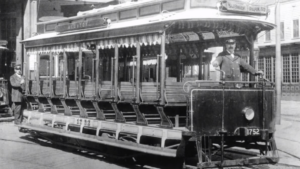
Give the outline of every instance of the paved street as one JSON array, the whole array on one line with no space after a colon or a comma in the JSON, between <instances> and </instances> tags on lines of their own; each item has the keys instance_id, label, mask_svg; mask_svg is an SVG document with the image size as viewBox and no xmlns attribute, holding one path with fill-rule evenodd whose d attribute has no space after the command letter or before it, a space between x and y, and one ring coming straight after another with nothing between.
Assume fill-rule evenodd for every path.
<instances>
[{"instance_id":1,"label":"paved street","mask_svg":"<svg viewBox=\"0 0 300 169\"><path fill-rule=\"evenodd\" d=\"M108 168L113 169L136 168L136 169L143 168L151 168L147 166L142 167L131 162L121 161L107 158L84 152L78 152L62 150L49 144L34 140L31 139L27 134L19 132L16 126L11 122L2 122L0 125L0 169L50 169L54 168L61 169L69 168L76 169L88 168L91 169ZM300 127L300 102L286 101L282 101L282 117L281 124L276 126L277 131L276 134L276 140L279 151L278 152L281 158L279 164L275 165L261 166L252 168L286 169L300 168L300 133L299 135ZM168 166L163 168L169 168Z\"/></svg>"}]
</instances>

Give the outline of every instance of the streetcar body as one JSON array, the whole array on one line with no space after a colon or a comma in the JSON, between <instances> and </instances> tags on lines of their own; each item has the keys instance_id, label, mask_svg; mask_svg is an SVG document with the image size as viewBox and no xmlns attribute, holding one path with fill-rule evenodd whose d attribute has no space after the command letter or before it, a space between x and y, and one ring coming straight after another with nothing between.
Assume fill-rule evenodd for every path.
<instances>
[{"instance_id":1,"label":"streetcar body","mask_svg":"<svg viewBox=\"0 0 300 169\"><path fill-rule=\"evenodd\" d=\"M1 121L11 121L13 119L13 115L12 111L10 107L10 103L9 98L10 98L8 90L8 85L7 80L6 80L2 78L0 80L0 115Z\"/></svg>"},{"instance_id":2,"label":"streetcar body","mask_svg":"<svg viewBox=\"0 0 300 169\"><path fill-rule=\"evenodd\" d=\"M274 29L274 25L252 16L267 14L266 8L262 7L257 11L233 12L237 10L231 7L232 3L223 1L220 5L217 1L177 0L133 2L108 8L80 13L79 16L61 20L42 23L38 25L41 34L23 41L27 54L24 65L26 77L26 98L27 108L24 112L25 121L19 126L28 130L33 136L75 149L95 152L109 156L135 157L141 154L169 157L187 165L195 165L199 168L220 166L224 167L241 165L277 163L278 159L273 135L275 131L274 86L265 80L257 81L251 76L249 82L234 82L244 84L242 88L228 87L229 82L209 80L206 75L212 56L204 51L209 48L222 45L226 39L234 37L239 42L239 48L249 48L249 58L253 58L254 40L259 31ZM246 158L242 156L227 161L223 158L227 148L243 147L245 149L251 147L259 151ZM191 73L183 73L183 66L194 65L199 68L196 77Z\"/></svg>"},{"instance_id":3,"label":"streetcar body","mask_svg":"<svg viewBox=\"0 0 300 169\"><path fill-rule=\"evenodd\" d=\"M237 136L260 135L262 130L267 130L272 133L275 131L274 120L275 115L273 115L275 106L274 103L274 88L269 88L262 90L262 88L246 88L238 89L234 88L228 89L222 89L221 85L219 88L205 89L194 89L191 94L193 106L193 125L194 130L210 136L218 135L222 131L226 131L228 136ZM201 123L197 123L203 119L206 119Z\"/></svg>"}]
</instances>

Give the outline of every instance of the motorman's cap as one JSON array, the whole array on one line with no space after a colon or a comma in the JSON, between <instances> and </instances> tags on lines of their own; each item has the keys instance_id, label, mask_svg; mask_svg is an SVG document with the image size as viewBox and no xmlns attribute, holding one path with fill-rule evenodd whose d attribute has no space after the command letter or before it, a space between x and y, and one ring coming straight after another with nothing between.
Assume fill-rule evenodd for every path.
<instances>
[{"instance_id":1,"label":"motorman's cap","mask_svg":"<svg viewBox=\"0 0 300 169\"><path fill-rule=\"evenodd\" d=\"M233 44L237 41L234 39L228 39L224 42L227 44Z\"/></svg>"},{"instance_id":2,"label":"motorman's cap","mask_svg":"<svg viewBox=\"0 0 300 169\"><path fill-rule=\"evenodd\" d=\"M20 69L21 67L21 65L19 64L17 64L13 67L16 69Z\"/></svg>"}]
</instances>

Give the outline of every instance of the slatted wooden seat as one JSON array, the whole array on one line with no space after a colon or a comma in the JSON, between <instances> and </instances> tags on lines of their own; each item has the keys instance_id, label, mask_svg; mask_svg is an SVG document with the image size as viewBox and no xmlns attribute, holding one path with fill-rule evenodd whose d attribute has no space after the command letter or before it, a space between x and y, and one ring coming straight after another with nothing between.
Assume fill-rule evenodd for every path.
<instances>
[{"instance_id":1,"label":"slatted wooden seat","mask_svg":"<svg viewBox=\"0 0 300 169\"><path fill-rule=\"evenodd\" d=\"M79 82L73 81L69 81L68 79L66 86L67 84L67 97L65 98L69 99L73 99L76 98L81 94L83 93L80 91L78 91L78 87L77 83Z\"/></svg>"},{"instance_id":2,"label":"slatted wooden seat","mask_svg":"<svg viewBox=\"0 0 300 169\"><path fill-rule=\"evenodd\" d=\"M130 103L135 101L136 92L135 91L135 87L132 83L128 82L121 82L120 85L118 92L118 95L121 102L128 102Z\"/></svg>"},{"instance_id":3,"label":"slatted wooden seat","mask_svg":"<svg viewBox=\"0 0 300 169\"><path fill-rule=\"evenodd\" d=\"M63 81L55 80L53 82L53 95L52 97L58 98L63 96L63 87L64 83Z\"/></svg>"},{"instance_id":4,"label":"slatted wooden seat","mask_svg":"<svg viewBox=\"0 0 300 169\"><path fill-rule=\"evenodd\" d=\"M183 89L183 83L179 82L167 82L165 88L164 92L164 96L166 104L166 105L171 106L183 106L187 105L188 93L186 93Z\"/></svg>"},{"instance_id":5,"label":"slatted wooden seat","mask_svg":"<svg viewBox=\"0 0 300 169\"><path fill-rule=\"evenodd\" d=\"M65 109L61 101L60 102L60 98L64 97L63 96L63 88L64 84L63 81L57 80L53 80L53 93L51 97L52 106L51 107L51 113L56 114L64 113L65 111Z\"/></svg>"},{"instance_id":6,"label":"slatted wooden seat","mask_svg":"<svg viewBox=\"0 0 300 169\"><path fill-rule=\"evenodd\" d=\"M112 101L114 97L114 92L113 94L114 89L112 85L112 82L110 81L102 81L100 85L99 93L100 99L100 101Z\"/></svg>"},{"instance_id":7,"label":"slatted wooden seat","mask_svg":"<svg viewBox=\"0 0 300 169\"><path fill-rule=\"evenodd\" d=\"M83 96L82 100L91 100L95 99L96 95L95 88L95 82L83 81L82 84L82 88Z\"/></svg>"},{"instance_id":8,"label":"slatted wooden seat","mask_svg":"<svg viewBox=\"0 0 300 169\"><path fill-rule=\"evenodd\" d=\"M51 92L50 86L50 82L48 80L44 80L40 82L41 86L41 90L42 88L41 92L41 96L46 97L50 97L50 92L51 94L50 90Z\"/></svg>"},{"instance_id":9,"label":"slatted wooden seat","mask_svg":"<svg viewBox=\"0 0 300 169\"><path fill-rule=\"evenodd\" d=\"M157 88L157 84L154 82L143 82L142 85L140 92L141 104L158 104L159 102L160 97L159 92L159 90L161 89Z\"/></svg>"},{"instance_id":10,"label":"slatted wooden seat","mask_svg":"<svg viewBox=\"0 0 300 169\"><path fill-rule=\"evenodd\" d=\"M38 84L37 81L31 80L29 80L28 89L29 89L28 94L30 96L38 96L40 93L40 89Z\"/></svg>"},{"instance_id":11,"label":"slatted wooden seat","mask_svg":"<svg viewBox=\"0 0 300 169\"><path fill-rule=\"evenodd\" d=\"M37 98L37 95L38 97L40 93L40 89L38 84L37 81L33 80L29 80L28 85L28 93L26 94L27 98L26 96L26 102L28 109L34 110L38 110L40 106L40 104Z\"/></svg>"}]
</instances>

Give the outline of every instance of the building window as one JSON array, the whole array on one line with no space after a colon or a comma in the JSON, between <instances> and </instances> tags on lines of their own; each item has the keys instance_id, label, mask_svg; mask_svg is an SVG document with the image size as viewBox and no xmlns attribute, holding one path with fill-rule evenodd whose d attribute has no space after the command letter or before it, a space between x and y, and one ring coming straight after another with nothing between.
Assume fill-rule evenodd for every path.
<instances>
[{"instance_id":1,"label":"building window","mask_svg":"<svg viewBox=\"0 0 300 169\"><path fill-rule=\"evenodd\" d=\"M249 81L249 73L242 73L242 81ZM249 64L249 61L248 56L242 56L242 58L245 62Z\"/></svg>"},{"instance_id":2,"label":"building window","mask_svg":"<svg viewBox=\"0 0 300 169\"><path fill-rule=\"evenodd\" d=\"M283 55L282 59L283 63L282 61L283 70L282 75L283 75L282 77L283 83L289 83L290 81L290 58L288 54L284 54L286 55Z\"/></svg>"},{"instance_id":3,"label":"building window","mask_svg":"<svg viewBox=\"0 0 300 169\"><path fill-rule=\"evenodd\" d=\"M265 72L266 70L265 74L265 77L271 81L272 81L272 58L270 57L266 57L265 60L265 67L266 65Z\"/></svg>"},{"instance_id":4,"label":"building window","mask_svg":"<svg viewBox=\"0 0 300 169\"><path fill-rule=\"evenodd\" d=\"M299 83L299 54L297 53L293 53L291 56L291 79L292 77L291 82L294 83Z\"/></svg>"},{"instance_id":5,"label":"building window","mask_svg":"<svg viewBox=\"0 0 300 169\"><path fill-rule=\"evenodd\" d=\"M299 21L300 20L297 19L293 20L293 36L294 38L298 38L299 36Z\"/></svg>"},{"instance_id":6,"label":"building window","mask_svg":"<svg viewBox=\"0 0 300 169\"><path fill-rule=\"evenodd\" d=\"M272 56L273 62L273 78L272 82L275 82L276 74L276 70L275 72L276 68L276 63L275 65L276 61L276 57L274 56Z\"/></svg>"},{"instance_id":7,"label":"building window","mask_svg":"<svg viewBox=\"0 0 300 169\"><path fill-rule=\"evenodd\" d=\"M281 30L280 34L281 40L284 40L284 22L281 22L280 25L280 32Z\"/></svg>"},{"instance_id":8,"label":"building window","mask_svg":"<svg viewBox=\"0 0 300 169\"><path fill-rule=\"evenodd\" d=\"M263 57L261 58L259 58L258 61L258 70L264 71L264 61Z\"/></svg>"},{"instance_id":9,"label":"building window","mask_svg":"<svg viewBox=\"0 0 300 169\"><path fill-rule=\"evenodd\" d=\"M268 29L268 31L265 31L265 39L267 42L271 41L271 33Z\"/></svg>"}]
</instances>

